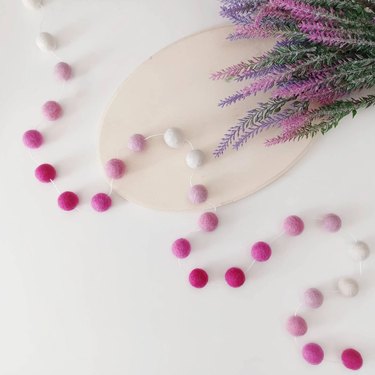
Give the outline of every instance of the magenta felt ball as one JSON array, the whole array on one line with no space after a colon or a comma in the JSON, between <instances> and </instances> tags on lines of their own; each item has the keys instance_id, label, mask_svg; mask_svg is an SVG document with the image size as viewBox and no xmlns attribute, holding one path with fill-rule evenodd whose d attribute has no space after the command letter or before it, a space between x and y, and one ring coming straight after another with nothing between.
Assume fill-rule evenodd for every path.
<instances>
[{"instance_id":1,"label":"magenta felt ball","mask_svg":"<svg viewBox=\"0 0 375 375\"><path fill-rule=\"evenodd\" d=\"M363 359L360 353L354 349L347 349L343 351L341 358L343 363L345 367L351 370L359 370L363 365Z\"/></svg>"},{"instance_id":2,"label":"magenta felt ball","mask_svg":"<svg viewBox=\"0 0 375 375\"><path fill-rule=\"evenodd\" d=\"M39 181L44 183L48 183L52 181L56 178L56 171L54 167L52 165L48 164L43 164L38 166L35 170L35 176Z\"/></svg>"},{"instance_id":3,"label":"magenta felt ball","mask_svg":"<svg viewBox=\"0 0 375 375\"><path fill-rule=\"evenodd\" d=\"M129 139L128 144L128 148L132 151L137 152L141 152L145 149L146 145L146 140L144 136L140 134L133 134Z\"/></svg>"},{"instance_id":4,"label":"magenta felt ball","mask_svg":"<svg viewBox=\"0 0 375 375\"><path fill-rule=\"evenodd\" d=\"M203 185L195 185L191 187L189 191L188 197L191 203L195 204L199 204L204 202L206 201L208 197L208 193L207 188Z\"/></svg>"},{"instance_id":5,"label":"magenta felt ball","mask_svg":"<svg viewBox=\"0 0 375 375\"><path fill-rule=\"evenodd\" d=\"M208 275L206 271L202 269L197 268L193 270L192 270L189 275L189 281L192 286L196 288L202 288L206 286L208 282Z\"/></svg>"},{"instance_id":6,"label":"magenta felt ball","mask_svg":"<svg viewBox=\"0 0 375 375\"><path fill-rule=\"evenodd\" d=\"M295 315L296 316L292 316L287 320L287 324L286 326L287 330L291 335L295 337L299 337L305 335L308 329L307 323L306 322L302 317Z\"/></svg>"},{"instance_id":7,"label":"magenta felt ball","mask_svg":"<svg viewBox=\"0 0 375 375\"><path fill-rule=\"evenodd\" d=\"M70 80L72 77L72 69L70 65L64 62L59 62L59 63L55 65L54 71L56 76L59 80L66 81Z\"/></svg>"},{"instance_id":8,"label":"magenta felt ball","mask_svg":"<svg viewBox=\"0 0 375 375\"><path fill-rule=\"evenodd\" d=\"M199 219L199 226L201 230L206 232L210 232L214 231L217 227L219 222L219 220L216 214L212 212L206 212L201 215Z\"/></svg>"},{"instance_id":9,"label":"magenta felt ball","mask_svg":"<svg viewBox=\"0 0 375 375\"><path fill-rule=\"evenodd\" d=\"M240 268L234 267L229 269L228 269L225 274L225 279L228 285L234 288L236 288L240 287L244 284L246 279L245 274Z\"/></svg>"},{"instance_id":10,"label":"magenta felt ball","mask_svg":"<svg viewBox=\"0 0 375 375\"><path fill-rule=\"evenodd\" d=\"M342 223L341 219L338 215L332 213L325 215L322 220L322 228L329 232L335 232L339 231L342 225Z\"/></svg>"},{"instance_id":11,"label":"magenta felt ball","mask_svg":"<svg viewBox=\"0 0 375 375\"><path fill-rule=\"evenodd\" d=\"M43 136L39 131L35 130L27 130L23 135L23 142L26 147L33 149L39 148L43 143Z\"/></svg>"},{"instance_id":12,"label":"magenta felt ball","mask_svg":"<svg viewBox=\"0 0 375 375\"><path fill-rule=\"evenodd\" d=\"M174 241L174 243L172 245L172 251L174 255L178 258L182 259L188 257L191 251L191 247L190 243L187 239L183 238L181 238Z\"/></svg>"},{"instance_id":13,"label":"magenta felt ball","mask_svg":"<svg viewBox=\"0 0 375 375\"><path fill-rule=\"evenodd\" d=\"M105 170L108 177L112 179L119 179L123 177L126 171L126 166L124 162L122 160L118 159L112 159L108 161L107 162L105 166Z\"/></svg>"},{"instance_id":14,"label":"magenta felt ball","mask_svg":"<svg viewBox=\"0 0 375 375\"><path fill-rule=\"evenodd\" d=\"M284 221L283 225L285 233L291 236L297 236L301 234L303 232L304 228L304 224L303 220L299 217L294 215L287 217Z\"/></svg>"},{"instance_id":15,"label":"magenta felt ball","mask_svg":"<svg viewBox=\"0 0 375 375\"><path fill-rule=\"evenodd\" d=\"M251 254L254 260L258 261L259 262L263 262L267 261L271 257L272 253L271 247L267 243L260 241L254 244L251 249Z\"/></svg>"},{"instance_id":16,"label":"magenta felt ball","mask_svg":"<svg viewBox=\"0 0 375 375\"><path fill-rule=\"evenodd\" d=\"M69 211L74 210L77 206L79 202L79 198L78 197L75 193L68 191L61 193L58 199L58 204L61 209L65 211Z\"/></svg>"},{"instance_id":17,"label":"magenta felt ball","mask_svg":"<svg viewBox=\"0 0 375 375\"><path fill-rule=\"evenodd\" d=\"M324 297L321 291L315 288L311 288L307 290L306 290L304 294L304 302L306 306L315 309L320 308L324 301Z\"/></svg>"},{"instance_id":18,"label":"magenta felt ball","mask_svg":"<svg viewBox=\"0 0 375 375\"><path fill-rule=\"evenodd\" d=\"M60 104L55 101L47 101L42 107L42 112L46 119L50 121L55 121L58 119L62 116L62 108Z\"/></svg>"},{"instance_id":19,"label":"magenta felt ball","mask_svg":"<svg viewBox=\"0 0 375 375\"><path fill-rule=\"evenodd\" d=\"M323 361L324 357L324 352L321 346L317 344L313 343L308 343L310 344L307 344L303 347L302 352L303 357L309 364L314 365L318 365Z\"/></svg>"},{"instance_id":20,"label":"magenta felt ball","mask_svg":"<svg viewBox=\"0 0 375 375\"><path fill-rule=\"evenodd\" d=\"M112 204L112 200L110 196L104 193L99 193L95 195L94 195L91 200L91 205L94 210L98 212L102 212L106 211L110 208Z\"/></svg>"}]
</instances>

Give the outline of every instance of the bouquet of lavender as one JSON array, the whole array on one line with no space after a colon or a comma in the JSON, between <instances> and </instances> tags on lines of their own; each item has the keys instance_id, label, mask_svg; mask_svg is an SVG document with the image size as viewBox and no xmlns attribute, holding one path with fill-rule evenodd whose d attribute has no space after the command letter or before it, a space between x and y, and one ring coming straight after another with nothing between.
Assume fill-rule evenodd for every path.
<instances>
[{"instance_id":1,"label":"bouquet of lavender","mask_svg":"<svg viewBox=\"0 0 375 375\"><path fill-rule=\"evenodd\" d=\"M277 41L273 49L263 55L227 68L215 73L212 78L239 81L249 81L242 90L221 101L220 106L224 107L258 93L272 90L271 97L268 101L251 110L234 126L229 129L214 152L214 156L220 156L230 147L237 150L249 140L264 130L274 127L281 129L279 135L266 141L266 146L314 136L318 133L324 133L337 126L342 118L350 113L354 116L359 108L366 108L375 104L375 95L360 96L356 100L350 96L357 91L375 86L375 0L222 0L222 15L237 24L234 31L229 37L230 41L245 38L258 38L275 37Z\"/></svg>"}]
</instances>

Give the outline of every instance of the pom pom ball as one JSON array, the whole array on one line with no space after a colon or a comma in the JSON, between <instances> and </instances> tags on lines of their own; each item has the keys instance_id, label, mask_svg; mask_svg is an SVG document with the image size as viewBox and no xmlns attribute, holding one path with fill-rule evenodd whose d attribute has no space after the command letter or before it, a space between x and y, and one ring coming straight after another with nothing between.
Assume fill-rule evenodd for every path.
<instances>
[{"instance_id":1,"label":"pom pom ball","mask_svg":"<svg viewBox=\"0 0 375 375\"><path fill-rule=\"evenodd\" d=\"M62 115L62 108L60 104L55 101L48 101L42 106L42 110L43 114L47 120L51 121L55 121L61 117Z\"/></svg>"},{"instance_id":2,"label":"pom pom ball","mask_svg":"<svg viewBox=\"0 0 375 375\"><path fill-rule=\"evenodd\" d=\"M318 365L323 361L324 357L324 352L321 346L317 344L313 343L308 343L310 344L307 344L303 347L302 352L303 357L309 364L314 365Z\"/></svg>"},{"instance_id":3,"label":"pom pom ball","mask_svg":"<svg viewBox=\"0 0 375 375\"><path fill-rule=\"evenodd\" d=\"M240 268L233 267L233 268L228 269L225 274L225 279L228 285L234 288L236 288L240 287L244 284L246 279L245 274Z\"/></svg>"},{"instance_id":4,"label":"pom pom ball","mask_svg":"<svg viewBox=\"0 0 375 375\"><path fill-rule=\"evenodd\" d=\"M297 315L295 315L290 317L287 321L287 325L286 326L287 330L292 336L297 337L303 336L307 333L308 327L306 321L301 317Z\"/></svg>"},{"instance_id":5,"label":"pom pom ball","mask_svg":"<svg viewBox=\"0 0 375 375\"><path fill-rule=\"evenodd\" d=\"M352 298L350 297L355 297L359 292L359 286L357 282L354 279L350 278L343 277L338 280L337 286L339 291L342 296Z\"/></svg>"},{"instance_id":6,"label":"pom pom ball","mask_svg":"<svg viewBox=\"0 0 375 375\"><path fill-rule=\"evenodd\" d=\"M316 309L322 306L322 305L324 301L324 297L321 291L315 288L311 288L307 290L306 290L304 294L304 301L305 305L311 308Z\"/></svg>"},{"instance_id":7,"label":"pom pom ball","mask_svg":"<svg viewBox=\"0 0 375 375\"><path fill-rule=\"evenodd\" d=\"M99 193L95 195L94 195L91 200L91 205L94 210L98 212L102 212L106 211L110 208L112 204L112 200L110 196L104 193Z\"/></svg>"},{"instance_id":8,"label":"pom pom ball","mask_svg":"<svg viewBox=\"0 0 375 375\"><path fill-rule=\"evenodd\" d=\"M191 251L191 247L190 243L187 239L183 238L181 238L174 241L174 243L172 245L172 252L177 258L182 259L188 257Z\"/></svg>"},{"instance_id":9,"label":"pom pom ball","mask_svg":"<svg viewBox=\"0 0 375 375\"><path fill-rule=\"evenodd\" d=\"M297 236L301 234L303 232L304 228L304 224L303 220L299 217L294 215L287 217L284 221L283 225L285 233L291 236Z\"/></svg>"},{"instance_id":10,"label":"pom pom ball","mask_svg":"<svg viewBox=\"0 0 375 375\"><path fill-rule=\"evenodd\" d=\"M204 153L200 150L192 150L188 152L186 156L186 163L190 168L195 169L203 165L204 163Z\"/></svg>"},{"instance_id":11,"label":"pom pom ball","mask_svg":"<svg viewBox=\"0 0 375 375\"><path fill-rule=\"evenodd\" d=\"M64 62L59 62L59 63L55 65L54 71L57 78L62 81L67 81L71 79L72 77L72 69L70 65Z\"/></svg>"},{"instance_id":12,"label":"pom pom ball","mask_svg":"<svg viewBox=\"0 0 375 375\"><path fill-rule=\"evenodd\" d=\"M77 206L79 202L79 198L78 197L75 193L68 191L61 193L58 199L58 204L61 209L65 211L69 211L74 210Z\"/></svg>"},{"instance_id":13,"label":"pom pom ball","mask_svg":"<svg viewBox=\"0 0 375 375\"><path fill-rule=\"evenodd\" d=\"M22 0L24 6L29 9L34 10L40 9L42 6L42 0Z\"/></svg>"},{"instance_id":14,"label":"pom pom ball","mask_svg":"<svg viewBox=\"0 0 375 375\"><path fill-rule=\"evenodd\" d=\"M211 232L215 230L217 228L219 220L216 214L212 212L205 212L200 216L199 221L199 226L203 231L207 232Z\"/></svg>"},{"instance_id":15,"label":"pom pom ball","mask_svg":"<svg viewBox=\"0 0 375 375\"><path fill-rule=\"evenodd\" d=\"M254 260L258 261L259 262L264 262L270 259L272 252L271 247L265 242L259 241L254 244L251 249L251 254Z\"/></svg>"},{"instance_id":16,"label":"pom pom ball","mask_svg":"<svg viewBox=\"0 0 375 375\"><path fill-rule=\"evenodd\" d=\"M44 183L48 183L52 181L56 178L56 171L54 167L52 165L48 164L43 164L38 166L35 170L35 176L39 181Z\"/></svg>"},{"instance_id":17,"label":"pom pom ball","mask_svg":"<svg viewBox=\"0 0 375 375\"><path fill-rule=\"evenodd\" d=\"M208 193L207 188L203 185L195 185L191 187L188 194L188 197L191 203L195 204L199 204L204 202L206 201L208 197Z\"/></svg>"},{"instance_id":18,"label":"pom pom ball","mask_svg":"<svg viewBox=\"0 0 375 375\"><path fill-rule=\"evenodd\" d=\"M164 141L169 147L173 148L177 148L183 144L185 140L183 135L180 129L174 128L170 128L165 131L164 136Z\"/></svg>"},{"instance_id":19,"label":"pom pom ball","mask_svg":"<svg viewBox=\"0 0 375 375\"><path fill-rule=\"evenodd\" d=\"M207 272L202 269L197 268L193 270L192 270L189 275L189 281L192 286L196 288L202 288L206 286L208 282L208 276Z\"/></svg>"},{"instance_id":20,"label":"pom pom ball","mask_svg":"<svg viewBox=\"0 0 375 375\"><path fill-rule=\"evenodd\" d=\"M341 219L338 215L331 213L326 215L325 215L322 220L322 226L326 231L331 232L333 233L338 231L341 229L342 223Z\"/></svg>"},{"instance_id":21,"label":"pom pom ball","mask_svg":"<svg viewBox=\"0 0 375 375\"><path fill-rule=\"evenodd\" d=\"M27 130L23 135L23 142L26 147L33 149L39 148L43 143L44 139L43 140L43 136L39 131L35 130Z\"/></svg>"},{"instance_id":22,"label":"pom pom ball","mask_svg":"<svg viewBox=\"0 0 375 375\"><path fill-rule=\"evenodd\" d=\"M122 160L118 159L111 159L106 163L105 168L105 170L108 177L112 179L119 179L123 177L126 171L126 166L124 162Z\"/></svg>"},{"instance_id":23,"label":"pom pom ball","mask_svg":"<svg viewBox=\"0 0 375 375\"><path fill-rule=\"evenodd\" d=\"M144 136L140 134L133 134L129 139L128 143L128 147L131 151L136 152L141 152L145 149L146 145L146 140Z\"/></svg>"},{"instance_id":24,"label":"pom pom ball","mask_svg":"<svg viewBox=\"0 0 375 375\"><path fill-rule=\"evenodd\" d=\"M348 369L353 370L355 371L360 369L363 365L363 359L360 353L354 349L348 349L344 350L341 357L343 365Z\"/></svg>"},{"instance_id":25,"label":"pom pom ball","mask_svg":"<svg viewBox=\"0 0 375 375\"><path fill-rule=\"evenodd\" d=\"M368 245L364 242L362 241L358 241L353 244L349 250L349 255L356 261L363 261L367 259L369 257L370 253L370 249Z\"/></svg>"},{"instance_id":26,"label":"pom pom ball","mask_svg":"<svg viewBox=\"0 0 375 375\"><path fill-rule=\"evenodd\" d=\"M36 40L36 44L41 51L46 52L55 50L57 46L57 43L53 35L50 34L46 32L42 32L37 36Z\"/></svg>"}]
</instances>

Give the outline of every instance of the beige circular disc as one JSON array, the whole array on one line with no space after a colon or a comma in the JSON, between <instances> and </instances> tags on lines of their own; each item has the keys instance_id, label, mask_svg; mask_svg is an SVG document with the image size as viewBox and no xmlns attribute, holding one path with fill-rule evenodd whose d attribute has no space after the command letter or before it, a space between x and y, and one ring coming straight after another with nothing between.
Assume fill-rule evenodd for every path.
<instances>
[{"instance_id":1,"label":"beige circular disc","mask_svg":"<svg viewBox=\"0 0 375 375\"><path fill-rule=\"evenodd\" d=\"M146 136L163 133L169 127L180 128L193 145L205 153L207 162L192 175L192 184L204 184L209 192L209 200L198 208L220 206L244 198L274 181L288 170L304 153L310 141L301 141L267 148L263 145L265 138L272 136L275 132L261 134L237 152L230 150L220 158L214 159L212 152L228 128L259 102L268 100L264 94L223 109L218 107L219 100L231 94L245 84L213 81L209 78L212 73L222 68L261 54L274 44L271 40L257 40L233 42L226 40L231 27L223 27L200 33L184 39L164 49L141 65L119 88L103 117L100 139L100 157L103 164L108 160L115 157L123 159L128 167L127 174L120 180L114 181L114 190L124 198L134 203L154 209L167 210L190 210L198 207L191 204L187 198L192 170L185 164L185 155L191 149L187 143L177 150L166 146L161 136L149 139L147 150L141 153L134 153L127 149L128 137L137 132Z\"/></svg>"}]
</instances>

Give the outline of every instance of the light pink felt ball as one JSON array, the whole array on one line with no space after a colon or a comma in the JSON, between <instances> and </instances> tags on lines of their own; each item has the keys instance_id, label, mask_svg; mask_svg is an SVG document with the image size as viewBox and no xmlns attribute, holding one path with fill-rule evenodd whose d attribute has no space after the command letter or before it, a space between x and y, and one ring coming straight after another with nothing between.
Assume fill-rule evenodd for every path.
<instances>
[{"instance_id":1,"label":"light pink felt ball","mask_svg":"<svg viewBox=\"0 0 375 375\"><path fill-rule=\"evenodd\" d=\"M43 143L44 139L42 133L41 133L37 130L32 129L27 131L23 134L23 142L26 147L33 149L39 148Z\"/></svg>"},{"instance_id":2,"label":"light pink felt ball","mask_svg":"<svg viewBox=\"0 0 375 375\"><path fill-rule=\"evenodd\" d=\"M35 176L39 181L44 183L48 183L52 181L56 178L56 171L54 167L52 165L48 164L40 164L35 170Z\"/></svg>"},{"instance_id":3,"label":"light pink felt ball","mask_svg":"<svg viewBox=\"0 0 375 375\"><path fill-rule=\"evenodd\" d=\"M206 271L202 269L197 268L193 270L192 270L189 275L189 281L192 286L196 288L202 288L206 286L208 282L208 275Z\"/></svg>"},{"instance_id":4,"label":"light pink felt ball","mask_svg":"<svg viewBox=\"0 0 375 375\"><path fill-rule=\"evenodd\" d=\"M98 193L93 196L91 200L91 205L94 210L98 212L104 212L108 210L111 206L112 204L112 200L110 196L104 193Z\"/></svg>"},{"instance_id":5,"label":"light pink felt ball","mask_svg":"<svg viewBox=\"0 0 375 375\"><path fill-rule=\"evenodd\" d=\"M304 294L304 302L306 306L315 309L321 307L324 301L324 297L321 291L315 288L311 288L307 290L306 290Z\"/></svg>"},{"instance_id":6,"label":"light pink felt ball","mask_svg":"<svg viewBox=\"0 0 375 375\"><path fill-rule=\"evenodd\" d=\"M174 241L174 243L172 245L172 251L173 253L177 258L182 259L188 257L191 251L191 247L190 243L187 239L183 238L181 238Z\"/></svg>"},{"instance_id":7,"label":"light pink felt ball","mask_svg":"<svg viewBox=\"0 0 375 375\"><path fill-rule=\"evenodd\" d=\"M112 179L119 179L123 177L126 171L126 166L124 162L122 160L118 159L111 159L106 163L105 168L105 170L108 177Z\"/></svg>"},{"instance_id":8,"label":"light pink felt ball","mask_svg":"<svg viewBox=\"0 0 375 375\"><path fill-rule=\"evenodd\" d=\"M326 231L334 233L334 232L338 232L341 228L342 224L341 218L337 215L332 213L325 215L322 220L322 226Z\"/></svg>"},{"instance_id":9,"label":"light pink felt ball","mask_svg":"<svg viewBox=\"0 0 375 375\"><path fill-rule=\"evenodd\" d=\"M58 200L58 204L61 209L65 211L69 211L74 210L77 206L79 202L79 199L76 193L70 191L66 191L59 195Z\"/></svg>"},{"instance_id":10,"label":"light pink felt ball","mask_svg":"<svg viewBox=\"0 0 375 375\"><path fill-rule=\"evenodd\" d=\"M264 262L270 259L272 252L270 245L265 242L259 241L254 244L251 249L251 254L254 260L258 261L259 262Z\"/></svg>"},{"instance_id":11,"label":"light pink felt ball","mask_svg":"<svg viewBox=\"0 0 375 375\"><path fill-rule=\"evenodd\" d=\"M203 185L195 185L191 187L188 194L188 197L191 203L195 204L199 204L204 202L206 201L208 197L208 193L207 188Z\"/></svg>"},{"instance_id":12,"label":"light pink felt ball","mask_svg":"<svg viewBox=\"0 0 375 375\"><path fill-rule=\"evenodd\" d=\"M361 369L363 365L363 359L360 353L354 349L349 348L343 351L341 358L344 365L347 368L355 371Z\"/></svg>"},{"instance_id":13,"label":"light pink felt ball","mask_svg":"<svg viewBox=\"0 0 375 375\"><path fill-rule=\"evenodd\" d=\"M211 212L205 212L200 216L199 221L199 227L200 227L202 231L208 232L212 232L213 231L217 228L219 221L218 217L215 213Z\"/></svg>"},{"instance_id":14,"label":"light pink felt ball","mask_svg":"<svg viewBox=\"0 0 375 375\"><path fill-rule=\"evenodd\" d=\"M303 357L309 364L314 365L318 365L323 361L324 357L324 352L321 346L317 344L313 343L308 343L310 344L307 344L303 347L302 352Z\"/></svg>"},{"instance_id":15,"label":"light pink felt ball","mask_svg":"<svg viewBox=\"0 0 375 375\"><path fill-rule=\"evenodd\" d=\"M300 337L306 334L308 327L306 321L301 317L297 315L293 316L291 316L287 321L286 327L288 332L293 336L296 337Z\"/></svg>"},{"instance_id":16,"label":"light pink felt ball","mask_svg":"<svg viewBox=\"0 0 375 375\"><path fill-rule=\"evenodd\" d=\"M236 288L240 287L244 284L246 279L245 274L241 269L236 267L231 267L233 268L228 269L225 274L225 279L228 285L234 288Z\"/></svg>"},{"instance_id":17,"label":"light pink felt ball","mask_svg":"<svg viewBox=\"0 0 375 375\"><path fill-rule=\"evenodd\" d=\"M294 215L288 217L284 220L283 227L286 234L292 236L297 236L301 234L303 232L304 228L304 224L303 220L299 217Z\"/></svg>"},{"instance_id":18,"label":"light pink felt ball","mask_svg":"<svg viewBox=\"0 0 375 375\"><path fill-rule=\"evenodd\" d=\"M55 121L59 119L62 115L63 111L61 105L55 101L48 101L42 105L42 112L46 119L50 121Z\"/></svg>"},{"instance_id":19,"label":"light pink felt ball","mask_svg":"<svg viewBox=\"0 0 375 375\"><path fill-rule=\"evenodd\" d=\"M128 143L128 147L131 151L136 152L141 152L145 149L146 145L146 140L144 136L140 134L133 134L129 139Z\"/></svg>"},{"instance_id":20,"label":"light pink felt ball","mask_svg":"<svg viewBox=\"0 0 375 375\"><path fill-rule=\"evenodd\" d=\"M64 62L60 62L55 65L54 70L56 76L59 80L63 81L67 81L71 79L72 77L72 67L68 64Z\"/></svg>"}]
</instances>

